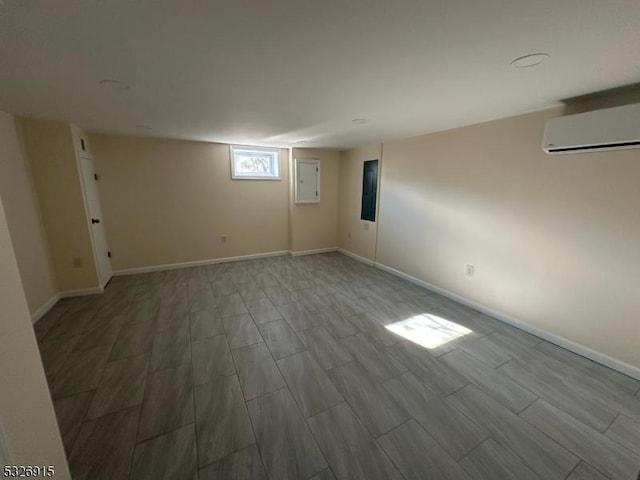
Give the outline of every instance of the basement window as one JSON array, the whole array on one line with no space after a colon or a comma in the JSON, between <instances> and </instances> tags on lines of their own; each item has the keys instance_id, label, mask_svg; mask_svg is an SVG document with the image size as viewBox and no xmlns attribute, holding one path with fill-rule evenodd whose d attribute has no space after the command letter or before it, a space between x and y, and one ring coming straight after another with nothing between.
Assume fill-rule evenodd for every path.
<instances>
[{"instance_id":1,"label":"basement window","mask_svg":"<svg viewBox=\"0 0 640 480\"><path fill-rule=\"evenodd\" d=\"M275 148L240 146L231 146L231 153L230 151L231 163L232 179L272 180L281 180L280 167L279 149Z\"/></svg>"}]
</instances>

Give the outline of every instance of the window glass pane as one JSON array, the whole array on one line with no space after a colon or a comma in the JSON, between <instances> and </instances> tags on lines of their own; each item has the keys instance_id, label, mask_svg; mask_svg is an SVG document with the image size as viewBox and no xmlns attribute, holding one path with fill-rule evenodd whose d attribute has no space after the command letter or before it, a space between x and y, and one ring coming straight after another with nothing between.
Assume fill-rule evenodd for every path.
<instances>
[{"instance_id":1,"label":"window glass pane","mask_svg":"<svg viewBox=\"0 0 640 480\"><path fill-rule=\"evenodd\" d=\"M278 152L266 149L253 149L232 147L232 157L233 177L260 178L279 178L279 159Z\"/></svg>"},{"instance_id":2,"label":"window glass pane","mask_svg":"<svg viewBox=\"0 0 640 480\"><path fill-rule=\"evenodd\" d=\"M253 155L249 153L240 153L235 156L236 166L236 173L250 173L267 174L273 171L273 157L265 155Z\"/></svg>"}]
</instances>

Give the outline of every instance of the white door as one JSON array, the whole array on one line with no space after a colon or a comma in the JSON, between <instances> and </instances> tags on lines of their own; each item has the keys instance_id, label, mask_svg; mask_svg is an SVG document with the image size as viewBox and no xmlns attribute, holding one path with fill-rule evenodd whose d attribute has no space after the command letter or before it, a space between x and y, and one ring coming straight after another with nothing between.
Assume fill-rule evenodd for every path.
<instances>
[{"instance_id":1,"label":"white door","mask_svg":"<svg viewBox=\"0 0 640 480\"><path fill-rule=\"evenodd\" d=\"M84 189L89 224L93 245L94 254L96 259L96 266L101 285L104 286L110 280L112 273L111 264L109 256L104 222L98 190L97 179L94 162L92 158L83 154L80 158L80 165Z\"/></svg>"}]
</instances>

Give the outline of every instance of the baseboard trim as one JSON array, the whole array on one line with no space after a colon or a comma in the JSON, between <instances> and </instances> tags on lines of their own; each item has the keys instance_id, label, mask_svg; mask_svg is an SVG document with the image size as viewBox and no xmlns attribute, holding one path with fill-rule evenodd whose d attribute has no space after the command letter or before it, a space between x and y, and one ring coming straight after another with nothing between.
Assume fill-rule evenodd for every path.
<instances>
[{"instance_id":1,"label":"baseboard trim","mask_svg":"<svg viewBox=\"0 0 640 480\"><path fill-rule=\"evenodd\" d=\"M329 248L324 248L308 250L300 251L294 252L296 251L289 251L289 255L296 257L299 256L311 255L315 254L335 252L335 251L339 251L338 247L327 247Z\"/></svg>"},{"instance_id":2,"label":"baseboard trim","mask_svg":"<svg viewBox=\"0 0 640 480\"><path fill-rule=\"evenodd\" d=\"M112 272L109 276L109 277L101 286L102 290L104 291L104 290L111 280L113 276Z\"/></svg>"},{"instance_id":3,"label":"baseboard trim","mask_svg":"<svg viewBox=\"0 0 640 480\"><path fill-rule=\"evenodd\" d=\"M56 293L40 307L33 313L31 315L32 323L34 324L50 311L49 310L59 301L61 297L59 293Z\"/></svg>"},{"instance_id":4,"label":"baseboard trim","mask_svg":"<svg viewBox=\"0 0 640 480\"><path fill-rule=\"evenodd\" d=\"M345 255L355 259L361 262L371 266L375 266L375 262L366 258L344 249L338 247L337 251Z\"/></svg>"},{"instance_id":5,"label":"baseboard trim","mask_svg":"<svg viewBox=\"0 0 640 480\"><path fill-rule=\"evenodd\" d=\"M210 265L214 264L234 262L253 259L281 256L289 254L289 250L284 250L280 251L276 251L238 256L193 261L159 265L118 270L112 271L112 276L120 276L169 270L192 267Z\"/></svg>"},{"instance_id":6,"label":"baseboard trim","mask_svg":"<svg viewBox=\"0 0 640 480\"><path fill-rule=\"evenodd\" d=\"M104 286L82 289L70 290L56 293L46 302L33 313L31 315L32 323L34 324L47 314L60 299L64 298L75 297L98 294L102 294L104 291Z\"/></svg>"},{"instance_id":7,"label":"baseboard trim","mask_svg":"<svg viewBox=\"0 0 640 480\"><path fill-rule=\"evenodd\" d=\"M493 309L485 305L453 292L429 283L398 270L378 262L373 262L341 249L340 252L387 272L411 282L426 289L442 295L474 309L512 326L531 334L602 365L610 368L635 379L640 380L640 368L634 366L605 354L547 331L528 324L502 312Z\"/></svg>"},{"instance_id":8,"label":"baseboard trim","mask_svg":"<svg viewBox=\"0 0 640 480\"><path fill-rule=\"evenodd\" d=\"M100 287L89 288L63 291L59 294L61 298L76 297L89 295L100 294L104 292L104 288L100 286Z\"/></svg>"}]
</instances>

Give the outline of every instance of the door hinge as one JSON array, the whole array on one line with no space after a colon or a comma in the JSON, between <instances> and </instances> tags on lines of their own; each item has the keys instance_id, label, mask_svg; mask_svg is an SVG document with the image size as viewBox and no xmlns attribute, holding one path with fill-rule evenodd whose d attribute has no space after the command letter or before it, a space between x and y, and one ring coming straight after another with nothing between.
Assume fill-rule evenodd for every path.
<instances>
[{"instance_id":1,"label":"door hinge","mask_svg":"<svg viewBox=\"0 0 640 480\"><path fill-rule=\"evenodd\" d=\"M107 251L107 257L110 258L112 257L112 255L110 251Z\"/></svg>"},{"instance_id":2,"label":"door hinge","mask_svg":"<svg viewBox=\"0 0 640 480\"><path fill-rule=\"evenodd\" d=\"M316 168L316 172L318 173L319 172L319 168L317 166Z\"/></svg>"},{"instance_id":3,"label":"door hinge","mask_svg":"<svg viewBox=\"0 0 640 480\"><path fill-rule=\"evenodd\" d=\"M98 181L99 179L99 177L97 173L94 173L94 177L95 181Z\"/></svg>"},{"instance_id":4,"label":"door hinge","mask_svg":"<svg viewBox=\"0 0 640 480\"><path fill-rule=\"evenodd\" d=\"M316 190L316 196L318 196L318 192Z\"/></svg>"}]
</instances>

